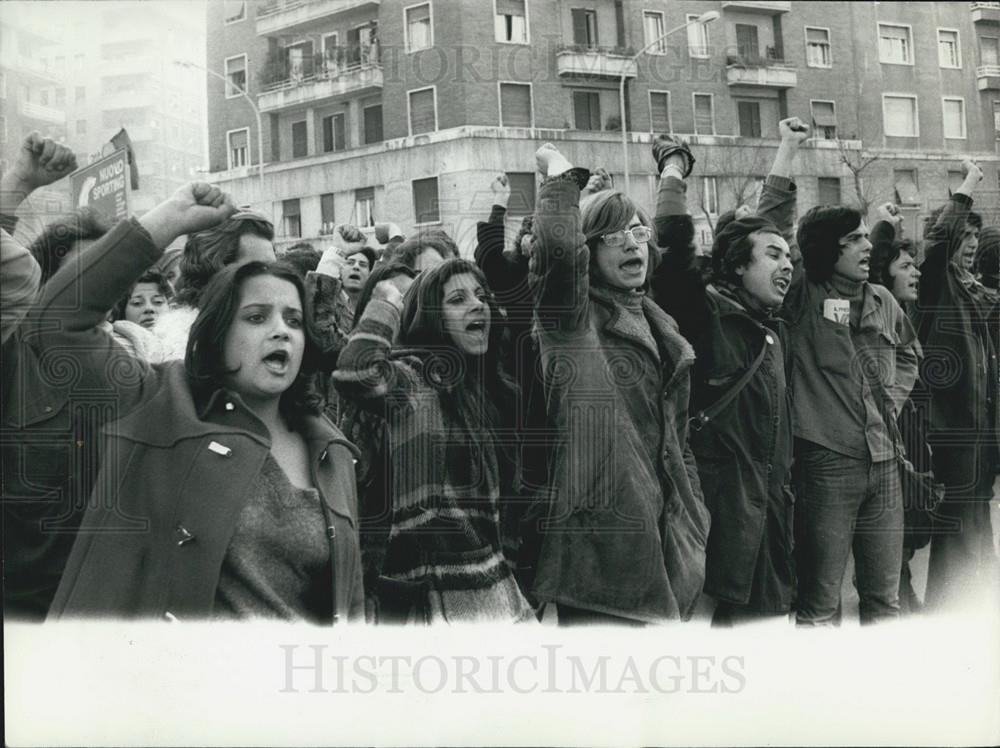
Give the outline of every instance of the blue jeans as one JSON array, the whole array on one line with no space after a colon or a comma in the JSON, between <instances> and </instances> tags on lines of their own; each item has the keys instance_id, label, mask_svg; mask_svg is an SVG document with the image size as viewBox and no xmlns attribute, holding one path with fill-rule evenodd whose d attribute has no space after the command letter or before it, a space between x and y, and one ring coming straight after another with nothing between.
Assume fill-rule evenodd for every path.
<instances>
[{"instance_id":1,"label":"blue jeans","mask_svg":"<svg viewBox=\"0 0 1000 748\"><path fill-rule=\"evenodd\" d=\"M838 622L841 588L849 554L853 549L862 624L899 617L899 584L902 559L903 513L898 463L894 459L876 463L843 455L810 442L798 441L796 447L795 475L797 488L795 520L799 588L797 602L796 620L798 625L833 625Z\"/></svg>"}]
</instances>

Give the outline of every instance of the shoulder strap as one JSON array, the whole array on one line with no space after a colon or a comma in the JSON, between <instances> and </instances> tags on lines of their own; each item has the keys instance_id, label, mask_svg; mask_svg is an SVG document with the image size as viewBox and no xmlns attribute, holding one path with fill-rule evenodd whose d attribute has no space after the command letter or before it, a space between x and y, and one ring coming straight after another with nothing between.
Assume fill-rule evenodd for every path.
<instances>
[{"instance_id":1,"label":"shoulder strap","mask_svg":"<svg viewBox=\"0 0 1000 748\"><path fill-rule=\"evenodd\" d=\"M688 421L690 426L694 431L699 431L711 420L717 417L737 396L749 382L762 364L768 348L772 344L769 340L771 332L766 332L761 349L754 360L735 383L709 407L700 411Z\"/></svg>"}]
</instances>

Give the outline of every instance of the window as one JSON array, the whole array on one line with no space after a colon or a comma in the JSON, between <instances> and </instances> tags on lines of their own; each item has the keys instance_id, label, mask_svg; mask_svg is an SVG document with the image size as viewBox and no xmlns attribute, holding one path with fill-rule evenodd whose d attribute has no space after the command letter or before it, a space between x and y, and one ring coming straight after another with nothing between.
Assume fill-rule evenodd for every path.
<instances>
[{"instance_id":1,"label":"window","mask_svg":"<svg viewBox=\"0 0 1000 748\"><path fill-rule=\"evenodd\" d=\"M6 74L0 71L0 98L7 99Z\"/></svg>"},{"instance_id":2,"label":"window","mask_svg":"<svg viewBox=\"0 0 1000 748\"><path fill-rule=\"evenodd\" d=\"M375 225L375 205L374 188L363 188L355 191L355 221L357 226L362 227Z\"/></svg>"},{"instance_id":3,"label":"window","mask_svg":"<svg viewBox=\"0 0 1000 748\"><path fill-rule=\"evenodd\" d=\"M841 204L841 183L839 178L832 178L820 177L818 180L818 204L824 206L838 205Z\"/></svg>"},{"instance_id":4,"label":"window","mask_svg":"<svg viewBox=\"0 0 1000 748\"><path fill-rule=\"evenodd\" d=\"M433 47L433 38L430 2L404 9L406 37L406 52L412 52Z\"/></svg>"},{"instance_id":5,"label":"window","mask_svg":"<svg viewBox=\"0 0 1000 748\"><path fill-rule=\"evenodd\" d=\"M241 95L241 92L246 92L247 78L247 55L243 54L225 59L225 75L226 79L225 94L226 98L233 98Z\"/></svg>"},{"instance_id":6,"label":"window","mask_svg":"<svg viewBox=\"0 0 1000 748\"><path fill-rule=\"evenodd\" d=\"M40 91L39 100L41 105L48 106L49 102L49 93L48 89L41 89Z\"/></svg>"},{"instance_id":7,"label":"window","mask_svg":"<svg viewBox=\"0 0 1000 748\"><path fill-rule=\"evenodd\" d=\"M54 105L58 107L63 107L66 103L66 92L64 88L55 89Z\"/></svg>"},{"instance_id":8,"label":"window","mask_svg":"<svg viewBox=\"0 0 1000 748\"><path fill-rule=\"evenodd\" d=\"M363 108L364 143L369 144L383 141L382 106L380 104Z\"/></svg>"},{"instance_id":9,"label":"window","mask_svg":"<svg viewBox=\"0 0 1000 748\"><path fill-rule=\"evenodd\" d=\"M919 133L917 110L917 97L909 95L887 95L883 94L883 115L885 135L901 137L917 137Z\"/></svg>"},{"instance_id":10,"label":"window","mask_svg":"<svg viewBox=\"0 0 1000 748\"><path fill-rule=\"evenodd\" d=\"M704 23L695 23L687 27L689 56L696 58L709 58L710 52L708 25ZM699 17L698 15L688 14L685 21L690 22L695 20Z\"/></svg>"},{"instance_id":11,"label":"window","mask_svg":"<svg viewBox=\"0 0 1000 748\"><path fill-rule=\"evenodd\" d=\"M411 135L433 131L437 129L436 112L436 96L434 87L408 92L409 110L409 123Z\"/></svg>"},{"instance_id":12,"label":"window","mask_svg":"<svg viewBox=\"0 0 1000 748\"><path fill-rule=\"evenodd\" d=\"M816 27L806 27L806 61L808 66L813 67L830 68L832 64L832 59L829 29Z\"/></svg>"},{"instance_id":13,"label":"window","mask_svg":"<svg viewBox=\"0 0 1000 748\"><path fill-rule=\"evenodd\" d=\"M938 43L939 65L943 68L961 68L961 62L958 31L947 29L938 29Z\"/></svg>"},{"instance_id":14,"label":"window","mask_svg":"<svg viewBox=\"0 0 1000 748\"><path fill-rule=\"evenodd\" d=\"M711 135L715 133L713 98L711 94L700 94L696 93L693 95L694 103L694 124L695 134L702 134Z\"/></svg>"},{"instance_id":15,"label":"window","mask_svg":"<svg viewBox=\"0 0 1000 748\"><path fill-rule=\"evenodd\" d=\"M290 80L300 80L304 77L311 77L315 71L314 66L313 45L311 41L302 41L284 46L288 76Z\"/></svg>"},{"instance_id":16,"label":"window","mask_svg":"<svg viewBox=\"0 0 1000 748\"><path fill-rule=\"evenodd\" d=\"M959 97L947 97L942 100L943 109L944 137L947 139L966 139L966 127L964 107L964 99Z\"/></svg>"},{"instance_id":17,"label":"window","mask_svg":"<svg viewBox=\"0 0 1000 748\"><path fill-rule=\"evenodd\" d=\"M87 130L87 119L77 119L75 127L76 135L80 136L86 134Z\"/></svg>"},{"instance_id":18,"label":"window","mask_svg":"<svg viewBox=\"0 0 1000 748\"><path fill-rule=\"evenodd\" d=\"M335 226L334 197L333 193L320 194L321 220L321 234L325 234L332 233Z\"/></svg>"},{"instance_id":19,"label":"window","mask_svg":"<svg viewBox=\"0 0 1000 748\"><path fill-rule=\"evenodd\" d=\"M917 205L921 204L921 200L917 183L917 174L915 170L911 169L898 169L894 171L894 185L896 196L896 202L900 205Z\"/></svg>"},{"instance_id":20,"label":"window","mask_svg":"<svg viewBox=\"0 0 1000 748\"><path fill-rule=\"evenodd\" d=\"M573 40L575 45L590 47L596 47L598 43L596 12L591 9L572 8L571 12L573 32Z\"/></svg>"},{"instance_id":21,"label":"window","mask_svg":"<svg viewBox=\"0 0 1000 748\"><path fill-rule=\"evenodd\" d=\"M760 106L758 102L738 101L737 104L738 113L739 135L743 137L757 138L761 137Z\"/></svg>"},{"instance_id":22,"label":"window","mask_svg":"<svg viewBox=\"0 0 1000 748\"><path fill-rule=\"evenodd\" d=\"M737 52L739 57L752 60L760 57L759 48L759 37L757 25L737 23L735 27L737 43Z\"/></svg>"},{"instance_id":23,"label":"window","mask_svg":"<svg viewBox=\"0 0 1000 748\"><path fill-rule=\"evenodd\" d=\"M308 151L307 142L307 123L303 121L292 123L291 133L292 135L292 158L298 158L305 157Z\"/></svg>"},{"instance_id":24,"label":"window","mask_svg":"<svg viewBox=\"0 0 1000 748\"><path fill-rule=\"evenodd\" d=\"M503 43L528 44L526 0L494 0L494 11L495 41Z\"/></svg>"},{"instance_id":25,"label":"window","mask_svg":"<svg viewBox=\"0 0 1000 748\"><path fill-rule=\"evenodd\" d=\"M248 128L227 132L228 150L228 168L231 169L247 166L248 162L249 140L249 132Z\"/></svg>"},{"instance_id":26,"label":"window","mask_svg":"<svg viewBox=\"0 0 1000 748\"><path fill-rule=\"evenodd\" d=\"M224 24L229 24L241 21L246 18L246 0L224 0Z\"/></svg>"},{"instance_id":27,"label":"window","mask_svg":"<svg viewBox=\"0 0 1000 748\"><path fill-rule=\"evenodd\" d=\"M667 54L666 40L661 38L665 33L663 13L651 11L644 11L643 16L644 37L646 45L652 45L649 50L649 54Z\"/></svg>"},{"instance_id":28,"label":"window","mask_svg":"<svg viewBox=\"0 0 1000 748\"><path fill-rule=\"evenodd\" d=\"M993 100L993 111L995 135L996 139L1000 139L1000 100Z\"/></svg>"},{"instance_id":29,"label":"window","mask_svg":"<svg viewBox=\"0 0 1000 748\"><path fill-rule=\"evenodd\" d=\"M535 172L506 172L511 192L508 207L508 215L531 215L535 212L536 189Z\"/></svg>"},{"instance_id":30,"label":"window","mask_svg":"<svg viewBox=\"0 0 1000 748\"><path fill-rule=\"evenodd\" d=\"M702 189L701 197L703 210L712 215L717 215L719 211L717 181L716 177L712 176L705 176L701 177Z\"/></svg>"},{"instance_id":31,"label":"window","mask_svg":"<svg viewBox=\"0 0 1000 748\"><path fill-rule=\"evenodd\" d=\"M74 65L76 70L78 74L82 72L83 66L85 63L85 56L82 54L74 54Z\"/></svg>"},{"instance_id":32,"label":"window","mask_svg":"<svg viewBox=\"0 0 1000 748\"><path fill-rule=\"evenodd\" d=\"M958 46L958 32L953 29L938 29L938 64L944 68L958 68L962 67L962 56Z\"/></svg>"},{"instance_id":33,"label":"window","mask_svg":"<svg viewBox=\"0 0 1000 748\"><path fill-rule=\"evenodd\" d=\"M86 95L86 86L75 86L75 103L80 103L85 101Z\"/></svg>"},{"instance_id":34,"label":"window","mask_svg":"<svg viewBox=\"0 0 1000 748\"><path fill-rule=\"evenodd\" d=\"M7 122L5 116L0 115L0 144L7 144Z\"/></svg>"},{"instance_id":35,"label":"window","mask_svg":"<svg viewBox=\"0 0 1000 748\"><path fill-rule=\"evenodd\" d=\"M1000 38L996 37L982 36L980 39L980 65L1000 65Z\"/></svg>"},{"instance_id":36,"label":"window","mask_svg":"<svg viewBox=\"0 0 1000 748\"><path fill-rule=\"evenodd\" d=\"M323 150L325 152L344 151L346 146L345 116L341 113L322 118Z\"/></svg>"},{"instance_id":37,"label":"window","mask_svg":"<svg viewBox=\"0 0 1000 748\"><path fill-rule=\"evenodd\" d=\"M419 224L426 223L432 223L440 221L440 214L438 192L438 177L413 180L412 186L415 222Z\"/></svg>"},{"instance_id":38,"label":"window","mask_svg":"<svg viewBox=\"0 0 1000 748\"><path fill-rule=\"evenodd\" d=\"M301 237L300 199L282 200L282 223L283 235L287 237Z\"/></svg>"},{"instance_id":39,"label":"window","mask_svg":"<svg viewBox=\"0 0 1000 748\"><path fill-rule=\"evenodd\" d=\"M574 125L577 130L601 130L600 99L598 92L584 91L573 91Z\"/></svg>"},{"instance_id":40,"label":"window","mask_svg":"<svg viewBox=\"0 0 1000 748\"><path fill-rule=\"evenodd\" d=\"M910 27L885 24L878 24L880 62L884 63L912 65L912 43Z\"/></svg>"},{"instance_id":41,"label":"window","mask_svg":"<svg viewBox=\"0 0 1000 748\"><path fill-rule=\"evenodd\" d=\"M668 133L672 132L672 125L670 117L670 96L669 92L663 91L652 91L649 93L650 107L650 129L651 133Z\"/></svg>"},{"instance_id":42,"label":"window","mask_svg":"<svg viewBox=\"0 0 1000 748\"><path fill-rule=\"evenodd\" d=\"M532 127L532 113L531 90L530 85L526 84L506 83L499 83L500 97L500 125L507 127Z\"/></svg>"},{"instance_id":43,"label":"window","mask_svg":"<svg viewBox=\"0 0 1000 748\"><path fill-rule=\"evenodd\" d=\"M837 122L835 110L835 103L832 101L817 101L815 100L810 102L814 131L817 137L824 139L833 140L837 138Z\"/></svg>"}]
</instances>

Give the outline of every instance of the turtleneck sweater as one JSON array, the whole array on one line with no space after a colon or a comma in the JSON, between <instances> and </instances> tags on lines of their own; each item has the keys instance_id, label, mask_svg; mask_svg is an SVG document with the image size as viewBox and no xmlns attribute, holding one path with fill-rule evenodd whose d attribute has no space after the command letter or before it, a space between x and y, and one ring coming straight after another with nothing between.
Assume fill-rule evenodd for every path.
<instances>
[{"instance_id":1,"label":"turtleneck sweater","mask_svg":"<svg viewBox=\"0 0 1000 748\"><path fill-rule=\"evenodd\" d=\"M864 295L864 281L855 281L835 273L831 276L830 284L835 292L842 297L850 301L850 318L851 328L859 329Z\"/></svg>"},{"instance_id":2,"label":"turtleneck sweater","mask_svg":"<svg viewBox=\"0 0 1000 748\"><path fill-rule=\"evenodd\" d=\"M591 288L598 296L609 301L619 308L624 326L647 345L653 355L659 360L659 349L643 309L643 300L645 293L640 291L620 289L606 285L594 283Z\"/></svg>"}]
</instances>

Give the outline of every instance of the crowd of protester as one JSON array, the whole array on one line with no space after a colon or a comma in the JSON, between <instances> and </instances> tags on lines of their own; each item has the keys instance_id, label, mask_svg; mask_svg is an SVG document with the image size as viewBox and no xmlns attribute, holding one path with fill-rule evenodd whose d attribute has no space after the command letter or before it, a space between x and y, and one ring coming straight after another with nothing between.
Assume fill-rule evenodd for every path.
<instances>
[{"instance_id":1,"label":"crowd of protester","mask_svg":"<svg viewBox=\"0 0 1000 748\"><path fill-rule=\"evenodd\" d=\"M191 183L144 215L112 224L87 209L50 224L26 247L14 240L17 207L31 192L73 172L77 160L65 147L32 133L2 179L3 499L4 613L14 621L98 617L180 620L270 618L325 623L537 622L642 625L709 616L716 627L792 618L802 627L838 624L845 576L852 553L861 624L997 601L1000 580L989 507L999 462L1000 227L986 226L971 206L983 171L966 159L962 185L927 220L922 237L904 236L899 209L886 203L870 230L866 215L844 204L798 210L794 161L810 128L795 117L780 122L781 143L755 209L741 205L718 217L710 254L699 253L686 192L696 161L684 142L661 134L651 155L658 180L654 214L614 187L606 170L575 164L549 143L535 152L541 182L535 211L508 242L506 176L492 180L492 211L478 226L476 251L466 258L447 231L425 228L406 238L394 223L378 226L379 242L354 226L340 226L327 248L300 243L275 256L273 223L207 183ZM914 590L911 560L930 544L925 597Z\"/></svg>"}]
</instances>

